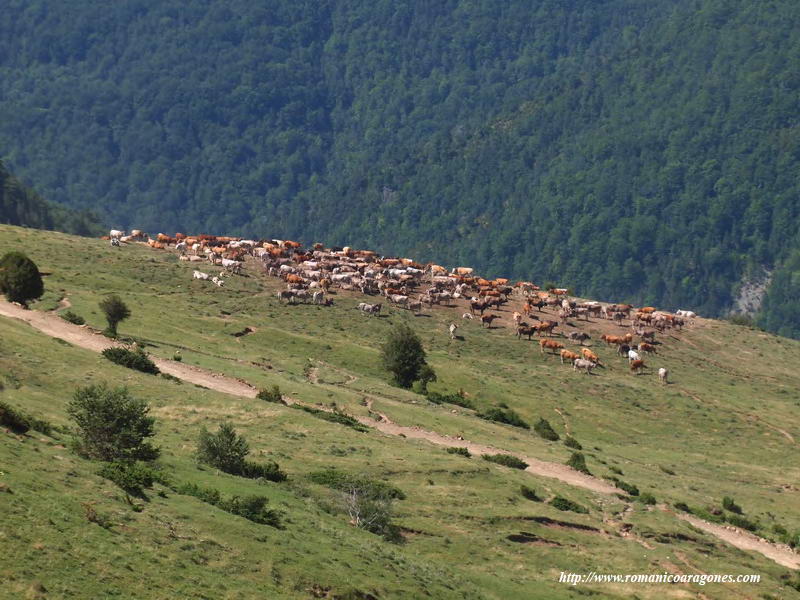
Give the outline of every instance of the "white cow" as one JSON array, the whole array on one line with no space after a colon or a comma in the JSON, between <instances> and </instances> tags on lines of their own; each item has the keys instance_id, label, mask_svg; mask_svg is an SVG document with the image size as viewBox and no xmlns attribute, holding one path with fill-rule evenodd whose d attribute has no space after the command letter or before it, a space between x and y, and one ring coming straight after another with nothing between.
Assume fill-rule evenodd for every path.
<instances>
[{"instance_id":1,"label":"white cow","mask_svg":"<svg viewBox=\"0 0 800 600\"><path fill-rule=\"evenodd\" d=\"M667 368L661 367L658 371L658 376L661 383L666 385L668 382L668 375L669 373Z\"/></svg>"},{"instance_id":2,"label":"white cow","mask_svg":"<svg viewBox=\"0 0 800 600\"><path fill-rule=\"evenodd\" d=\"M451 322L449 326L449 330L450 338L451 340L455 339L455 332L457 331L458 327L456 324Z\"/></svg>"},{"instance_id":3,"label":"white cow","mask_svg":"<svg viewBox=\"0 0 800 600\"><path fill-rule=\"evenodd\" d=\"M215 276L211 278L212 282L219 287L223 287L225 281L216 276Z\"/></svg>"},{"instance_id":4,"label":"white cow","mask_svg":"<svg viewBox=\"0 0 800 600\"><path fill-rule=\"evenodd\" d=\"M125 235L125 231L113 229L111 230L110 231L109 236L111 239L120 238Z\"/></svg>"},{"instance_id":5,"label":"white cow","mask_svg":"<svg viewBox=\"0 0 800 600\"><path fill-rule=\"evenodd\" d=\"M324 304L324 291L320 290L321 291L315 291L313 294L312 299L312 303L320 305Z\"/></svg>"},{"instance_id":6,"label":"white cow","mask_svg":"<svg viewBox=\"0 0 800 600\"><path fill-rule=\"evenodd\" d=\"M233 273L237 273L237 274L241 272L242 262L234 260L222 258L222 266Z\"/></svg>"},{"instance_id":7,"label":"white cow","mask_svg":"<svg viewBox=\"0 0 800 600\"><path fill-rule=\"evenodd\" d=\"M194 279L203 280L207 280L209 279L209 275L200 271L194 270L193 273L193 277Z\"/></svg>"},{"instance_id":8,"label":"white cow","mask_svg":"<svg viewBox=\"0 0 800 600\"><path fill-rule=\"evenodd\" d=\"M640 356L635 350L631 349L628 352L629 363L634 361L635 360L640 360Z\"/></svg>"}]
</instances>

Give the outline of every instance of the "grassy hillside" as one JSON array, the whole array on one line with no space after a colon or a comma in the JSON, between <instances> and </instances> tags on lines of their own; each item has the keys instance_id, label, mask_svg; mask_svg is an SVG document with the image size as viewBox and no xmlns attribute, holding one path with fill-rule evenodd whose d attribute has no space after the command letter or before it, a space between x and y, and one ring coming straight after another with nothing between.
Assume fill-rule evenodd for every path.
<instances>
[{"instance_id":1,"label":"grassy hillside","mask_svg":"<svg viewBox=\"0 0 800 600\"><path fill-rule=\"evenodd\" d=\"M639 377L628 374L627 364L603 347L594 346L608 367L595 377L580 375L510 333L508 311L496 330L462 322L463 341L450 340L445 326L464 310L439 308L418 317L396 309L384 318L369 318L353 309L360 297L340 292L333 307L281 306L274 295L278 283L264 279L251 263L244 276L228 278L224 289L191 279L191 267L172 254L137 245L112 248L105 242L0 225L0 247L25 250L45 273L46 294L34 310L64 310L64 297L92 327L104 327L96 302L111 291L122 295L134 315L120 326L121 334L138 338L154 356L170 359L180 348L184 363L238 377L258 387L277 385L296 401L336 405L353 416L383 413L397 424L453 436L563 465L572 450L528 431L479 419L471 409L429 403L424 397L389 385L379 366L378 348L393 323L406 322L419 333L440 380L430 387L443 393L462 389L479 410L505 403L531 424L544 416L562 436L568 432L582 444L590 471L598 477L615 476L658 498L658 508L625 497L596 493L549 478L451 454L425 441L351 429L285 406L220 393L123 369L91 352L48 337L20 322L0 317L0 399L57 425L54 435L0 435L0 500L11 516L0 525L0 572L5 582L0 596L187 598L570 598L589 593L601 598L681 598L703 593L707 598L792 598L798 594L784 583L798 577L758 553L743 552L675 517L677 501L695 508L720 507L723 496L733 496L763 537L777 539L773 526L800 531L800 468L794 460L800 435L800 384L793 362L799 343L726 323L700 319L693 327L664 337L651 367L668 366L674 383L660 387L653 373ZM131 509L120 490L95 474L99 466L70 452L65 405L75 387L101 381L124 385L152 404L164 469L172 480L215 487L227 494L263 494L282 515L283 529L255 524L157 485L140 513ZM307 474L330 466L391 483L407 495L395 505L406 543L396 545L349 525L330 490L310 481ZM275 459L290 476L288 482L261 484L198 466L192 456L201 426L212 428L229 421L249 439L255 457ZM616 573L759 573L761 584L655 585L592 584L572 587L557 582L560 571ZM568 512L523 498L519 490L524 483L546 500L561 495L589 509L588 515ZM89 503L112 524L108 529L87 522L83 503ZM255 331L239 338L231 335L247 327ZM592 321L589 332L608 326Z\"/></svg>"},{"instance_id":2,"label":"grassy hillside","mask_svg":"<svg viewBox=\"0 0 800 600\"><path fill-rule=\"evenodd\" d=\"M796 283L799 245L796 171L800 150L796 124L800 6L795 0L536 1L448 0L424 5L412 0L386 2L276 1L265 7L241 0L127 0L111 3L99 14L90 0L54 3L8 0L0 16L0 120L0 156L50 200L100 212L108 226L126 229L225 232L363 246L449 264L469 264L491 275L566 280L584 294L721 315L731 309L743 283L762 283L771 272L775 280L759 322L773 331L800 338Z\"/></svg>"}]
</instances>

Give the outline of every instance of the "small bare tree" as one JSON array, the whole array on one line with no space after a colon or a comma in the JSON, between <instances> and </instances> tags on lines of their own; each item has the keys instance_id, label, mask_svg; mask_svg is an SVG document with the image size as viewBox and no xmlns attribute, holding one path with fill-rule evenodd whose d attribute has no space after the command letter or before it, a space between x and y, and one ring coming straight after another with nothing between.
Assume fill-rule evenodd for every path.
<instances>
[{"instance_id":1,"label":"small bare tree","mask_svg":"<svg viewBox=\"0 0 800 600\"><path fill-rule=\"evenodd\" d=\"M403 540L398 527L391 522L393 509L392 505L393 499L390 493L376 493L374 488L362 485L357 481L353 481L340 491L341 502L350 519L352 525L382 536L388 541L397 542Z\"/></svg>"}]
</instances>

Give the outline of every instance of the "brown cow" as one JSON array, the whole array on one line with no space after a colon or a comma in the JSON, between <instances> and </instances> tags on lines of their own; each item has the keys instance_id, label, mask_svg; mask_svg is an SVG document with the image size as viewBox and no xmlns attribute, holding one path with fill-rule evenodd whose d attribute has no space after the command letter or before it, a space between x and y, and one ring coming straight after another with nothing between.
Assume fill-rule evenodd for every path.
<instances>
[{"instance_id":1,"label":"brown cow","mask_svg":"<svg viewBox=\"0 0 800 600\"><path fill-rule=\"evenodd\" d=\"M565 349L560 350L561 363L564 364L567 360L571 364L576 359L581 358L581 355L575 352Z\"/></svg>"},{"instance_id":2,"label":"brown cow","mask_svg":"<svg viewBox=\"0 0 800 600\"><path fill-rule=\"evenodd\" d=\"M655 346L651 344L642 342L638 346L639 352L643 352L653 354L657 354L657 350Z\"/></svg>"},{"instance_id":3,"label":"brown cow","mask_svg":"<svg viewBox=\"0 0 800 600\"><path fill-rule=\"evenodd\" d=\"M643 360L639 359L640 360L635 360L631 361L630 365L630 369L633 374L642 374L643 369L647 368Z\"/></svg>"},{"instance_id":4,"label":"brown cow","mask_svg":"<svg viewBox=\"0 0 800 600\"><path fill-rule=\"evenodd\" d=\"M534 326L538 331L538 335L540 336L545 332L548 336L553 334L554 330L558 325L558 323L554 321L544 321Z\"/></svg>"},{"instance_id":5,"label":"brown cow","mask_svg":"<svg viewBox=\"0 0 800 600\"><path fill-rule=\"evenodd\" d=\"M600 364L598 355L593 352L588 348L581 348L581 353L584 358L593 362Z\"/></svg>"},{"instance_id":6,"label":"brown cow","mask_svg":"<svg viewBox=\"0 0 800 600\"><path fill-rule=\"evenodd\" d=\"M542 354L544 354L546 348L551 350L554 355L556 351L564 348L564 345L562 343L551 340L544 339L540 341L540 349Z\"/></svg>"},{"instance_id":7,"label":"brown cow","mask_svg":"<svg viewBox=\"0 0 800 600\"><path fill-rule=\"evenodd\" d=\"M490 314L486 315L481 315L481 320L482 326L484 325L488 327L486 328L491 328L491 325L494 319L499 319L500 317L499 315L493 314Z\"/></svg>"}]
</instances>

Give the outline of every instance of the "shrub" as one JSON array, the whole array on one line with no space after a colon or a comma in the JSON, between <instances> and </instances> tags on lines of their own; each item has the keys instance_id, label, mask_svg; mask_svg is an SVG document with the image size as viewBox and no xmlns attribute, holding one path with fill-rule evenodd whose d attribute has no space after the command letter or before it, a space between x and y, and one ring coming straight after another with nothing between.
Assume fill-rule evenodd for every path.
<instances>
[{"instance_id":1,"label":"shrub","mask_svg":"<svg viewBox=\"0 0 800 600\"><path fill-rule=\"evenodd\" d=\"M173 361L180 362L182 362L182 355L180 351L181 350L176 350L173 355Z\"/></svg>"},{"instance_id":2,"label":"shrub","mask_svg":"<svg viewBox=\"0 0 800 600\"><path fill-rule=\"evenodd\" d=\"M536 494L535 490L524 485L521 485L520 490L521 495L525 498L531 501L538 502L542 502L542 499Z\"/></svg>"},{"instance_id":3,"label":"shrub","mask_svg":"<svg viewBox=\"0 0 800 600\"><path fill-rule=\"evenodd\" d=\"M567 465L576 470L584 473L588 475L592 475L588 468L586 464L584 454L577 452L572 454L566 463Z\"/></svg>"},{"instance_id":4,"label":"shrub","mask_svg":"<svg viewBox=\"0 0 800 600\"><path fill-rule=\"evenodd\" d=\"M129 460L151 461L158 457L160 450L145 440L155 435L154 428L155 419L148 416L149 406L145 401L132 397L125 387L108 388L105 383L76 389L67 407L67 413L77 426L76 448L81 455L106 461Z\"/></svg>"},{"instance_id":5,"label":"shrub","mask_svg":"<svg viewBox=\"0 0 800 600\"><path fill-rule=\"evenodd\" d=\"M257 399L262 400L268 402L279 403L283 402L281 390L278 385L274 385L269 389L260 389L257 395Z\"/></svg>"},{"instance_id":6,"label":"shrub","mask_svg":"<svg viewBox=\"0 0 800 600\"><path fill-rule=\"evenodd\" d=\"M243 497L233 496L229 499L220 501L218 505L221 509L232 514L239 516L256 523L268 525L278 528L281 528L280 515L277 511L265 508L268 501L267 497L252 495Z\"/></svg>"},{"instance_id":7,"label":"shrub","mask_svg":"<svg viewBox=\"0 0 800 600\"><path fill-rule=\"evenodd\" d=\"M566 435L564 439L564 445L570 448L578 450L582 450L582 445L576 440L572 436Z\"/></svg>"},{"instance_id":8,"label":"shrub","mask_svg":"<svg viewBox=\"0 0 800 600\"><path fill-rule=\"evenodd\" d=\"M293 404L292 408L302 410L319 418L327 421L344 425L361 432L368 432L369 428L361 423L355 418L338 411L330 412L299 404Z\"/></svg>"},{"instance_id":9,"label":"shrub","mask_svg":"<svg viewBox=\"0 0 800 600\"><path fill-rule=\"evenodd\" d=\"M625 482L616 477L606 477L609 481L613 482L616 487L623 490L632 496L638 496L640 492L636 486Z\"/></svg>"},{"instance_id":10,"label":"shrub","mask_svg":"<svg viewBox=\"0 0 800 600\"><path fill-rule=\"evenodd\" d=\"M382 481L371 479L365 476L358 476L342 472L332 468L326 470L313 472L308 475L309 479L313 482L337 490L342 491L354 486L360 488L365 495L377 497L387 496L393 499L402 500L406 498L404 492L398 488Z\"/></svg>"},{"instance_id":11,"label":"shrub","mask_svg":"<svg viewBox=\"0 0 800 600\"><path fill-rule=\"evenodd\" d=\"M275 462L255 463L244 459L249 453L249 446L245 438L237 434L234 427L224 422L216 433L210 433L203 427L200 433L196 455L197 461L209 465L229 474L239 476L256 479L264 479L276 482L284 481L287 477Z\"/></svg>"},{"instance_id":12,"label":"shrub","mask_svg":"<svg viewBox=\"0 0 800 600\"><path fill-rule=\"evenodd\" d=\"M550 441L557 441L560 439L559 435L555 432L549 422L545 418L541 418L534 426L534 430L543 438Z\"/></svg>"},{"instance_id":13,"label":"shrub","mask_svg":"<svg viewBox=\"0 0 800 600\"><path fill-rule=\"evenodd\" d=\"M109 360L122 366L143 372L155 375L159 374L160 370L140 347L135 350L130 350L120 347L110 347L102 350L102 355Z\"/></svg>"},{"instance_id":14,"label":"shrub","mask_svg":"<svg viewBox=\"0 0 800 600\"><path fill-rule=\"evenodd\" d=\"M444 394L437 392L427 392L427 399L434 404L438 404L447 403L456 405L464 408L473 409L474 407L471 401L465 397L463 391L449 394Z\"/></svg>"},{"instance_id":15,"label":"shrub","mask_svg":"<svg viewBox=\"0 0 800 600\"><path fill-rule=\"evenodd\" d=\"M15 433L19 434L23 434L31 429L31 425L29 417L20 411L12 407L4 402L0 401L0 425L8 428Z\"/></svg>"},{"instance_id":16,"label":"shrub","mask_svg":"<svg viewBox=\"0 0 800 600\"><path fill-rule=\"evenodd\" d=\"M107 321L108 325L106 332L113 337L116 337L118 324L122 321L130 317L131 313L127 306L118 295L113 294L100 301L99 306Z\"/></svg>"},{"instance_id":17,"label":"shrub","mask_svg":"<svg viewBox=\"0 0 800 600\"><path fill-rule=\"evenodd\" d=\"M742 507L736 504L733 498L725 496L722 501L722 507L727 510L734 513L738 514L742 514Z\"/></svg>"},{"instance_id":18,"label":"shrub","mask_svg":"<svg viewBox=\"0 0 800 600\"><path fill-rule=\"evenodd\" d=\"M529 424L524 421L516 412L510 409L506 410L494 407L488 409L482 413L477 413L478 417L488 420L502 423L525 429L530 429Z\"/></svg>"},{"instance_id":19,"label":"shrub","mask_svg":"<svg viewBox=\"0 0 800 600\"><path fill-rule=\"evenodd\" d=\"M414 381L418 380L423 368L426 364L426 356L420 339L408 325L401 324L396 326L390 331L387 339L381 349L381 357L384 368L392 374L395 383L404 388L410 388Z\"/></svg>"},{"instance_id":20,"label":"shrub","mask_svg":"<svg viewBox=\"0 0 800 600\"><path fill-rule=\"evenodd\" d=\"M684 502L678 502L674 504L675 508L684 512L690 513L692 512L689 506Z\"/></svg>"},{"instance_id":21,"label":"shrub","mask_svg":"<svg viewBox=\"0 0 800 600\"><path fill-rule=\"evenodd\" d=\"M468 449L464 447L449 447L445 450L451 454L457 454L469 458L472 456Z\"/></svg>"},{"instance_id":22,"label":"shrub","mask_svg":"<svg viewBox=\"0 0 800 600\"><path fill-rule=\"evenodd\" d=\"M557 509L563 511L568 511L585 514L589 512L586 508L572 501L562 497L557 496L548 503Z\"/></svg>"},{"instance_id":23,"label":"shrub","mask_svg":"<svg viewBox=\"0 0 800 600\"><path fill-rule=\"evenodd\" d=\"M83 325L86 323L84 318L69 310L59 314L59 316L66 321L76 325Z\"/></svg>"},{"instance_id":24,"label":"shrub","mask_svg":"<svg viewBox=\"0 0 800 600\"><path fill-rule=\"evenodd\" d=\"M649 492L644 492L639 495L637 499L640 502L646 505L655 505L657 501L655 497Z\"/></svg>"},{"instance_id":25,"label":"shrub","mask_svg":"<svg viewBox=\"0 0 800 600\"><path fill-rule=\"evenodd\" d=\"M417 379L413 385L414 391L423 395L427 394L427 387L429 383L437 381L437 376L432 367L426 363L420 368Z\"/></svg>"},{"instance_id":26,"label":"shrub","mask_svg":"<svg viewBox=\"0 0 800 600\"><path fill-rule=\"evenodd\" d=\"M233 427L229 424L223 423L215 434L210 433L204 426L200 432L196 456L199 462L207 464L227 473L238 475L244 472L245 458L249 453L249 446L245 438L238 435Z\"/></svg>"},{"instance_id":27,"label":"shrub","mask_svg":"<svg viewBox=\"0 0 800 600\"><path fill-rule=\"evenodd\" d=\"M5 294L8 302L16 302L25 305L31 300L41 297L44 292L44 287L41 275L36 264L21 252L13 251L5 254L0 260L0 293Z\"/></svg>"},{"instance_id":28,"label":"shrub","mask_svg":"<svg viewBox=\"0 0 800 600\"><path fill-rule=\"evenodd\" d=\"M526 469L529 465L520 459L514 456L506 454L497 454L491 455L485 454L481 456L485 460L508 467L522 470Z\"/></svg>"},{"instance_id":29,"label":"shrub","mask_svg":"<svg viewBox=\"0 0 800 600\"><path fill-rule=\"evenodd\" d=\"M744 529L751 531L755 531L759 529L758 524L744 517L737 514L734 514L725 516L725 520L732 525Z\"/></svg>"},{"instance_id":30,"label":"shrub","mask_svg":"<svg viewBox=\"0 0 800 600\"><path fill-rule=\"evenodd\" d=\"M230 513L260 524L265 524L281 529L280 516L278 512L266 508L267 500L264 496L251 496L243 497L233 496L226 500L217 489L201 487L193 483L186 483L174 489L176 493L195 497L204 502L210 504Z\"/></svg>"},{"instance_id":31,"label":"shrub","mask_svg":"<svg viewBox=\"0 0 800 600\"><path fill-rule=\"evenodd\" d=\"M152 486L157 477L152 468L140 462L115 461L104 464L98 472L99 475L111 481L117 485L128 494L141 497L144 496L144 489Z\"/></svg>"},{"instance_id":32,"label":"shrub","mask_svg":"<svg viewBox=\"0 0 800 600\"><path fill-rule=\"evenodd\" d=\"M257 463L250 461L245 461L244 468L242 476L253 479L263 479L268 481L277 482L285 481L287 477L286 473L282 471L277 463L273 461L269 461L265 463Z\"/></svg>"}]
</instances>

